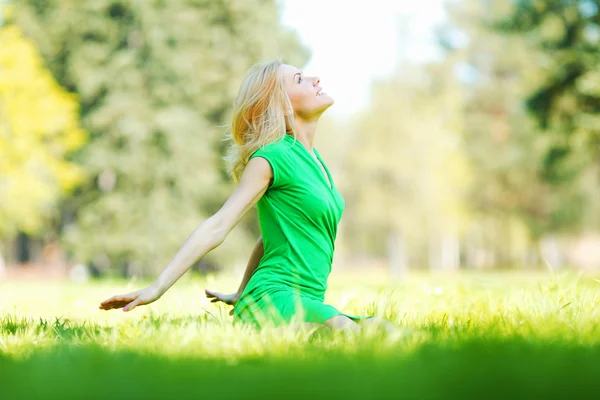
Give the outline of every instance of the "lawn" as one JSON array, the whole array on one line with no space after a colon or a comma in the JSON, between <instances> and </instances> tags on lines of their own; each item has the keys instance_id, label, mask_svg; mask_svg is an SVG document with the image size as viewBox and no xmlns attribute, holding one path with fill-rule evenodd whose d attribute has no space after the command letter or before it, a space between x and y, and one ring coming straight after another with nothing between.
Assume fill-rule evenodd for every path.
<instances>
[{"instance_id":1,"label":"lawn","mask_svg":"<svg viewBox=\"0 0 600 400\"><path fill-rule=\"evenodd\" d=\"M406 334L393 340L377 331L351 336L325 332L268 329L261 332L232 325L227 306L211 304L202 291L205 287L226 291L236 288L238 277L226 276L210 277L186 276L157 302L128 312L98 310L100 300L141 287L149 282L97 281L84 284L65 282L0 282L0 399L51 398L236 398L284 399L327 398L358 399L413 398L417 399L598 398L600 394L600 281L591 276L574 273L508 273L474 272L457 275L415 275L400 281L375 270L358 273L333 273L326 301L345 312L358 315L373 314L388 318Z\"/></svg>"}]
</instances>

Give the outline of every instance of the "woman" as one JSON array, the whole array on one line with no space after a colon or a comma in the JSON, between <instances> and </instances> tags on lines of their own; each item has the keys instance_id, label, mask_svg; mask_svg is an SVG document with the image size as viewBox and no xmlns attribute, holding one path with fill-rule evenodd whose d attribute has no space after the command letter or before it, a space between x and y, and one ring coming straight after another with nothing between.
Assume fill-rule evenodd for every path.
<instances>
[{"instance_id":1,"label":"woman","mask_svg":"<svg viewBox=\"0 0 600 400\"><path fill-rule=\"evenodd\" d=\"M100 308L106 310L123 307L124 311L133 310L136 306L150 303L161 297L189 268L194 262L221 244L231 230L252 207L257 204L262 235L253 252L237 294L227 295L207 290L206 296L235 306L233 310L234 323L247 322L259 327L272 323L277 325L294 321L324 325L330 328L355 331L365 324L383 325L388 330L394 330L392 323L376 317L348 315L323 302L332 262L337 227L344 208L344 200L336 188L325 164L313 144L316 125L320 115L334 103L333 99L321 90L319 78L306 76L295 67L275 61L253 65L246 75L234 103L233 118L229 137L232 141L228 157L231 173L238 186L219 211L198 226L153 284L146 288L127 294L113 297L101 303Z\"/></svg>"}]
</instances>

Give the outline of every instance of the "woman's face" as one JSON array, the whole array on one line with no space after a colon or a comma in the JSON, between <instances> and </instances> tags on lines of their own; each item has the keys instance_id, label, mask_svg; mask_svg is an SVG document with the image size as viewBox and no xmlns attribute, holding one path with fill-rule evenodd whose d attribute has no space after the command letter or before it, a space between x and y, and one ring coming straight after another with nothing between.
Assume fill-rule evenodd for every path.
<instances>
[{"instance_id":1,"label":"woman's face","mask_svg":"<svg viewBox=\"0 0 600 400\"><path fill-rule=\"evenodd\" d=\"M317 117L321 114L334 103L333 98L326 94L319 85L320 81L318 77L305 76L298 68L286 64L282 64L279 69L279 73L283 81L284 89L289 97L294 111L295 115L308 119L312 117Z\"/></svg>"}]
</instances>

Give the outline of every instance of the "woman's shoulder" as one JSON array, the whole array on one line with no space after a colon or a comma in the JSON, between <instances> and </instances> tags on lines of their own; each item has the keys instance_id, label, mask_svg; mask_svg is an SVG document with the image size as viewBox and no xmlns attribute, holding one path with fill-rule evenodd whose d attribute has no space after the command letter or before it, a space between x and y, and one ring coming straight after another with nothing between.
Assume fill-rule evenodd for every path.
<instances>
[{"instance_id":1,"label":"woman's shoulder","mask_svg":"<svg viewBox=\"0 0 600 400\"><path fill-rule=\"evenodd\" d=\"M297 162L295 154L292 150L295 140L294 138L286 134L283 138L274 141L258 148L249 158L260 157L265 158L270 164L272 168L274 178L274 182L271 188L290 183L293 179L297 169Z\"/></svg>"},{"instance_id":2,"label":"woman's shoulder","mask_svg":"<svg viewBox=\"0 0 600 400\"><path fill-rule=\"evenodd\" d=\"M285 136L272 142L263 145L256 149L253 155L268 153L275 154L288 154L294 144L294 138L287 134Z\"/></svg>"}]
</instances>

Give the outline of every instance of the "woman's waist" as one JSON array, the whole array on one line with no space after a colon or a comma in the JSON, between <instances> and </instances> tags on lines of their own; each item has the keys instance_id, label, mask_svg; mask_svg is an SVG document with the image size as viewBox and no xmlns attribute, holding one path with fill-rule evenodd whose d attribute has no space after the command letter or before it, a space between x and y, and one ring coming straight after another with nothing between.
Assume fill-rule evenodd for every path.
<instances>
[{"instance_id":1,"label":"woman's waist","mask_svg":"<svg viewBox=\"0 0 600 400\"><path fill-rule=\"evenodd\" d=\"M314 266L323 266L330 267L333 259L333 252L328 249L325 249L317 247L304 247L300 249L297 249L289 245L277 247L275 250L271 250L266 247L263 255L260 261L259 265L264 264L277 264L293 266L295 269L310 268L314 268Z\"/></svg>"},{"instance_id":2,"label":"woman's waist","mask_svg":"<svg viewBox=\"0 0 600 400\"><path fill-rule=\"evenodd\" d=\"M292 259L300 259L317 257L324 259L331 259L335 249L335 245L331 240L323 238L303 240L291 240L285 235L274 239L267 237L263 237L264 257L284 257Z\"/></svg>"},{"instance_id":3,"label":"woman's waist","mask_svg":"<svg viewBox=\"0 0 600 400\"><path fill-rule=\"evenodd\" d=\"M257 270L251 277L244 294L249 293L261 295L266 293L271 294L283 291L293 293L299 293L307 295L316 299L323 299L327 288L327 284L326 280L311 278L307 279L287 274L278 274L266 269L261 270Z\"/></svg>"}]
</instances>

